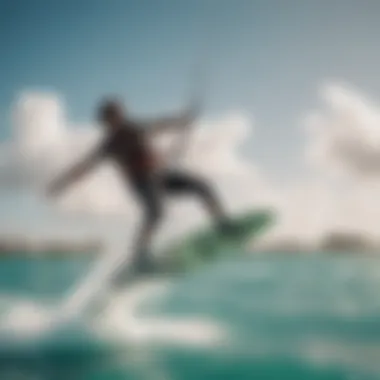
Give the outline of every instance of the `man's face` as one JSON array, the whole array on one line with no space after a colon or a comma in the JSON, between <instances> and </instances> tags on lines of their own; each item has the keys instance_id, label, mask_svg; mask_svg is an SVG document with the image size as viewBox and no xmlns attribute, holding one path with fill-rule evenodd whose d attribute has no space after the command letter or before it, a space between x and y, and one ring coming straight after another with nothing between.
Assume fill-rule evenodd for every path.
<instances>
[{"instance_id":1,"label":"man's face","mask_svg":"<svg viewBox=\"0 0 380 380\"><path fill-rule=\"evenodd\" d=\"M123 107L119 104L114 103L116 104L111 105L107 113L104 117L104 122L107 127L113 129L118 127L123 121L125 117L125 115Z\"/></svg>"}]
</instances>

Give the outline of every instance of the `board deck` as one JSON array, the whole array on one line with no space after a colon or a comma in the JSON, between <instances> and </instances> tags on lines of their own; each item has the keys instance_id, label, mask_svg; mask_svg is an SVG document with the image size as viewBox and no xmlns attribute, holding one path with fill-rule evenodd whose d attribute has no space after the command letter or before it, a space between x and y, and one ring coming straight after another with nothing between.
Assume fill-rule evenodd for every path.
<instances>
[{"instance_id":1,"label":"board deck","mask_svg":"<svg viewBox=\"0 0 380 380\"><path fill-rule=\"evenodd\" d=\"M160 261L158 272L186 272L200 266L227 256L228 257L236 256L239 250L243 253L242 248L249 242L260 236L265 230L271 226L274 221L274 214L268 210L254 210L238 214L231 219L232 224L236 227L236 231L232 234L224 234L212 227L204 227L198 229L186 237L170 243L159 253Z\"/></svg>"}]
</instances>

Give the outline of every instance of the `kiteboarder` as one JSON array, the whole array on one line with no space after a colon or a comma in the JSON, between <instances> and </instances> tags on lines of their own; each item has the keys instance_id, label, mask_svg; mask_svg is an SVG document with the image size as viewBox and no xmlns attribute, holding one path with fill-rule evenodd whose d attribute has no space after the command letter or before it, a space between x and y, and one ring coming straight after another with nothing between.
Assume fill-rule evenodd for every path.
<instances>
[{"instance_id":1,"label":"kiteboarder","mask_svg":"<svg viewBox=\"0 0 380 380\"><path fill-rule=\"evenodd\" d=\"M183 131L194 121L198 113L198 106L193 105L178 115L150 121L139 121L132 118L124 108L120 101L113 99L107 99L101 102L98 111L98 120L104 125L105 137L95 149L86 157L52 182L48 188L48 194L53 196L58 194L83 176L104 158L111 158L116 164L124 178L128 180L144 212L143 224L137 237L133 261L136 270L141 271L151 270L152 265L148 251L152 236L163 216L163 195L168 194L185 194L198 196L218 227L224 231L229 231L230 225L222 206L210 184L205 180L184 171L169 170L163 163L162 159L153 149L151 145L152 139L156 135L169 130Z\"/></svg>"}]
</instances>

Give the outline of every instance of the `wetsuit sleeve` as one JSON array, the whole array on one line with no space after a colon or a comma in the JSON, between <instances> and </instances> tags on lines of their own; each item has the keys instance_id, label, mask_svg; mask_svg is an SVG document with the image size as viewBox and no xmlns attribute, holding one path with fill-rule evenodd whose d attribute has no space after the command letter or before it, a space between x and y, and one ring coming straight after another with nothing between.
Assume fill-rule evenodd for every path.
<instances>
[{"instance_id":1,"label":"wetsuit sleeve","mask_svg":"<svg viewBox=\"0 0 380 380\"><path fill-rule=\"evenodd\" d=\"M88 154L80 161L74 165L65 172L59 177L53 180L53 181L48 187L48 194L56 194L62 191L77 181L95 167L97 163L107 155L109 151L110 147L109 142L107 141L104 143L102 143Z\"/></svg>"},{"instance_id":2,"label":"wetsuit sleeve","mask_svg":"<svg viewBox=\"0 0 380 380\"><path fill-rule=\"evenodd\" d=\"M150 133L158 133L171 131L185 128L194 121L195 117L192 111L187 111L181 114L167 117L163 117L152 120L145 121L142 123L146 131Z\"/></svg>"},{"instance_id":3,"label":"wetsuit sleeve","mask_svg":"<svg viewBox=\"0 0 380 380\"><path fill-rule=\"evenodd\" d=\"M77 166L81 167L86 168L86 171L90 169L94 166L101 160L105 158L106 158L110 151L110 142L106 141L99 144L94 148L79 162Z\"/></svg>"},{"instance_id":4,"label":"wetsuit sleeve","mask_svg":"<svg viewBox=\"0 0 380 380\"><path fill-rule=\"evenodd\" d=\"M90 154L89 157L90 160L91 158L96 161L100 159L106 158L110 152L112 148L112 143L111 139L106 139L108 140L103 141L100 143L98 145Z\"/></svg>"}]
</instances>

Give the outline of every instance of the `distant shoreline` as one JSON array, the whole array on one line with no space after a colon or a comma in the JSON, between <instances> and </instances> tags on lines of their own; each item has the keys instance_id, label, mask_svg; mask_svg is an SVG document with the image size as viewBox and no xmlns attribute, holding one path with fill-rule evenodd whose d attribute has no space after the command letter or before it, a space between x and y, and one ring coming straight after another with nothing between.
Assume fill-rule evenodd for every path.
<instances>
[{"instance_id":1,"label":"distant shoreline","mask_svg":"<svg viewBox=\"0 0 380 380\"><path fill-rule=\"evenodd\" d=\"M317 242L307 244L296 237L290 237L277 239L252 245L252 251L259 253L298 253L309 254L322 252L334 254L363 254L374 255L380 253L380 242L360 233L341 231L334 231L327 234Z\"/></svg>"},{"instance_id":2,"label":"distant shoreline","mask_svg":"<svg viewBox=\"0 0 380 380\"><path fill-rule=\"evenodd\" d=\"M78 256L87 255L92 256L97 254L103 249L103 244L99 241L94 240L72 241L54 239L41 241L36 239L24 239L0 239L0 258L13 257L57 257Z\"/></svg>"},{"instance_id":3,"label":"distant shoreline","mask_svg":"<svg viewBox=\"0 0 380 380\"><path fill-rule=\"evenodd\" d=\"M322 253L348 255L353 254L360 255L376 255L380 254L380 242L376 242L361 234L349 232L334 231L327 235L317 243L313 244L307 244L296 237L292 237L276 239L264 242L254 242L250 248L250 252L254 254L313 254ZM87 256L91 257L96 256L104 250L104 243L99 239L88 237L83 239L43 238L29 237L14 235L10 236L0 236L0 258L6 258L25 257L30 258L53 257L77 257Z\"/></svg>"}]
</instances>

